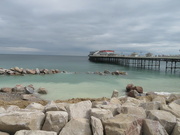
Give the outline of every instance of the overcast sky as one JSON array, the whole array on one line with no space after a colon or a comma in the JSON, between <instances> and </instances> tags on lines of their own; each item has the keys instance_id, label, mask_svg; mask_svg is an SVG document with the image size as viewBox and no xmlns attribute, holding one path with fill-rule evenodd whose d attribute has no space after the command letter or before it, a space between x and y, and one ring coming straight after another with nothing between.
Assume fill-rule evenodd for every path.
<instances>
[{"instance_id":1,"label":"overcast sky","mask_svg":"<svg viewBox=\"0 0 180 135\"><path fill-rule=\"evenodd\" d=\"M180 0L0 0L0 54L33 54L68 55L88 55L89 51L109 49L114 50L118 53L129 54L136 52L144 54L148 52L155 54L180 54Z\"/></svg>"}]
</instances>

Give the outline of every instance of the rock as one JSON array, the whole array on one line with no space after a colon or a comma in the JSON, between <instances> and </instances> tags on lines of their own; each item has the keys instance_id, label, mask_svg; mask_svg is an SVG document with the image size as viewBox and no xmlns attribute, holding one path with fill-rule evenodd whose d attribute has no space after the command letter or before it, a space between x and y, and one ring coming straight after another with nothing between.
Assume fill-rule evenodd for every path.
<instances>
[{"instance_id":1,"label":"rock","mask_svg":"<svg viewBox=\"0 0 180 135\"><path fill-rule=\"evenodd\" d=\"M168 134L171 134L176 123L176 117L170 113L162 110L150 110L148 114L147 118L153 120L158 120L163 127L164 127Z\"/></svg>"},{"instance_id":2,"label":"rock","mask_svg":"<svg viewBox=\"0 0 180 135\"><path fill-rule=\"evenodd\" d=\"M47 94L47 90L44 88L41 87L36 91L40 94Z\"/></svg>"},{"instance_id":3,"label":"rock","mask_svg":"<svg viewBox=\"0 0 180 135\"><path fill-rule=\"evenodd\" d=\"M128 106L122 106L121 108L121 112L119 112L119 113L132 115L142 119L145 119L146 117L146 113L144 109L140 107Z\"/></svg>"},{"instance_id":4,"label":"rock","mask_svg":"<svg viewBox=\"0 0 180 135\"><path fill-rule=\"evenodd\" d=\"M18 67L14 67L14 71L21 73L22 73L23 69L22 69Z\"/></svg>"},{"instance_id":5,"label":"rock","mask_svg":"<svg viewBox=\"0 0 180 135\"><path fill-rule=\"evenodd\" d=\"M74 104L69 104L66 108L67 111L69 115L69 119L81 118L85 118L90 119L90 110L92 105L91 101L87 100L89 101L84 101Z\"/></svg>"},{"instance_id":6,"label":"rock","mask_svg":"<svg viewBox=\"0 0 180 135\"><path fill-rule=\"evenodd\" d=\"M91 123L93 135L104 135L103 132L103 126L101 120L95 117L91 116Z\"/></svg>"},{"instance_id":7,"label":"rock","mask_svg":"<svg viewBox=\"0 0 180 135\"><path fill-rule=\"evenodd\" d=\"M112 118L113 116L112 112L109 110L107 110L99 108L92 108L91 111L91 116L93 116L101 120L103 119Z\"/></svg>"},{"instance_id":8,"label":"rock","mask_svg":"<svg viewBox=\"0 0 180 135\"><path fill-rule=\"evenodd\" d=\"M163 110L171 113L177 117L178 118L180 118L180 105L177 104L173 102L172 102L168 105L161 105L161 110Z\"/></svg>"},{"instance_id":9,"label":"rock","mask_svg":"<svg viewBox=\"0 0 180 135\"><path fill-rule=\"evenodd\" d=\"M8 70L5 72L9 75L14 75L14 71L10 70Z\"/></svg>"},{"instance_id":10,"label":"rock","mask_svg":"<svg viewBox=\"0 0 180 135\"><path fill-rule=\"evenodd\" d=\"M9 135L9 133L3 132L0 131L0 135Z\"/></svg>"},{"instance_id":11,"label":"rock","mask_svg":"<svg viewBox=\"0 0 180 135\"><path fill-rule=\"evenodd\" d=\"M24 69L23 68L22 74L27 74L26 70Z\"/></svg>"},{"instance_id":12,"label":"rock","mask_svg":"<svg viewBox=\"0 0 180 135\"><path fill-rule=\"evenodd\" d=\"M169 103L174 101L175 100L180 99L180 94L172 94L168 97L167 102Z\"/></svg>"},{"instance_id":13,"label":"rock","mask_svg":"<svg viewBox=\"0 0 180 135\"><path fill-rule=\"evenodd\" d=\"M37 68L36 67L35 72L36 74L40 74L40 70Z\"/></svg>"},{"instance_id":14,"label":"rock","mask_svg":"<svg viewBox=\"0 0 180 135\"><path fill-rule=\"evenodd\" d=\"M49 74L49 70L48 69L44 69L43 72L45 74Z\"/></svg>"},{"instance_id":15,"label":"rock","mask_svg":"<svg viewBox=\"0 0 180 135\"><path fill-rule=\"evenodd\" d=\"M25 109L34 110L38 110L44 112L44 108L46 108L44 106L38 103L32 102L34 103L29 104Z\"/></svg>"},{"instance_id":16,"label":"rock","mask_svg":"<svg viewBox=\"0 0 180 135\"><path fill-rule=\"evenodd\" d=\"M5 88L1 88L0 91L0 92L11 93L12 92L12 88L6 87Z\"/></svg>"},{"instance_id":17,"label":"rock","mask_svg":"<svg viewBox=\"0 0 180 135\"><path fill-rule=\"evenodd\" d=\"M177 122L175 126L171 135L180 135L180 122Z\"/></svg>"},{"instance_id":18,"label":"rock","mask_svg":"<svg viewBox=\"0 0 180 135\"><path fill-rule=\"evenodd\" d=\"M156 97L151 101L158 102L161 104L166 104L166 100L165 97L159 96Z\"/></svg>"},{"instance_id":19,"label":"rock","mask_svg":"<svg viewBox=\"0 0 180 135\"><path fill-rule=\"evenodd\" d=\"M25 93L28 94L33 94L34 93L34 89L36 89L32 86L34 85L29 85L25 87Z\"/></svg>"},{"instance_id":20,"label":"rock","mask_svg":"<svg viewBox=\"0 0 180 135\"><path fill-rule=\"evenodd\" d=\"M35 70L27 69L26 68L26 73L29 74L35 74L37 72Z\"/></svg>"},{"instance_id":21,"label":"rock","mask_svg":"<svg viewBox=\"0 0 180 135\"><path fill-rule=\"evenodd\" d=\"M0 114L6 112L6 110L2 107L0 105Z\"/></svg>"},{"instance_id":22,"label":"rock","mask_svg":"<svg viewBox=\"0 0 180 135\"><path fill-rule=\"evenodd\" d=\"M57 106L59 111L67 111L66 108L67 105L68 107L68 103L56 103Z\"/></svg>"},{"instance_id":23,"label":"rock","mask_svg":"<svg viewBox=\"0 0 180 135\"><path fill-rule=\"evenodd\" d=\"M45 116L44 113L40 112L20 112L14 111L16 112L2 113L0 115L0 131L9 132L7 133L13 134L17 131L25 129L30 130L39 130L41 129L41 125L43 124Z\"/></svg>"},{"instance_id":24,"label":"rock","mask_svg":"<svg viewBox=\"0 0 180 135\"><path fill-rule=\"evenodd\" d=\"M141 107L145 109L146 110L159 110L160 108L160 103L158 102L146 102L144 103L140 103L139 107Z\"/></svg>"},{"instance_id":25,"label":"rock","mask_svg":"<svg viewBox=\"0 0 180 135\"><path fill-rule=\"evenodd\" d=\"M142 120L142 119L137 118L131 115L124 114L120 114L112 118L108 119L104 121L103 120L103 124L105 129L105 134L108 135L139 135L141 134Z\"/></svg>"},{"instance_id":26,"label":"rock","mask_svg":"<svg viewBox=\"0 0 180 135\"><path fill-rule=\"evenodd\" d=\"M104 74L111 74L111 72L107 70L106 71L105 69Z\"/></svg>"},{"instance_id":27,"label":"rock","mask_svg":"<svg viewBox=\"0 0 180 135\"><path fill-rule=\"evenodd\" d=\"M173 103L175 103L179 105L180 105L180 99L176 99L178 100L174 100Z\"/></svg>"},{"instance_id":28,"label":"rock","mask_svg":"<svg viewBox=\"0 0 180 135\"><path fill-rule=\"evenodd\" d=\"M147 119L143 120L142 135L168 135L168 134L164 128L159 122L160 121L148 120L150 119Z\"/></svg>"},{"instance_id":29,"label":"rock","mask_svg":"<svg viewBox=\"0 0 180 135\"><path fill-rule=\"evenodd\" d=\"M91 128L89 122L89 120L88 119L80 118L78 119L71 119L65 126L62 130L59 135L92 135Z\"/></svg>"},{"instance_id":30,"label":"rock","mask_svg":"<svg viewBox=\"0 0 180 135\"><path fill-rule=\"evenodd\" d=\"M0 68L0 75L2 75L6 73L6 69L4 69Z\"/></svg>"},{"instance_id":31,"label":"rock","mask_svg":"<svg viewBox=\"0 0 180 135\"><path fill-rule=\"evenodd\" d=\"M102 108L103 109L110 110L113 116L117 115L118 114L119 114L117 110L121 108L121 106L115 105L102 105L101 109Z\"/></svg>"},{"instance_id":32,"label":"rock","mask_svg":"<svg viewBox=\"0 0 180 135\"><path fill-rule=\"evenodd\" d=\"M127 97L123 100L125 100L123 104L122 105L126 106L130 105L131 106L139 106L141 102L141 101L131 97Z\"/></svg>"},{"instance_id":33,"label":"rock","mask_svg":"<svg viewBox=\"0 0 180 135\"><path fill-rule=\"evenodd\" d=\"M109 102L111 103L109 104L117 105L121 105L121 103L119 99L115 97L111 98Z\"/></svg>"},{"instance_id":34,"label":"rock","mask_svg":"<svg viewBox=\"0 0 180 135\"><path fill-rule=\"evenodd\" d=\"M138 96L140 96L140 94L135 90L130 90L127 94L127 96L135 98Z\"/></svg>"},{"instance_id":35,"label":"rock","mask_svg":"<svg viewBox=\"0 0 180 135\"><path fill-rule=\"evenodd\" d=\"M119 94L120 93L116 90L114 90L112 94L111 98L116 97L114 98L118 98Z\"/></svg>"},{"instance_id":36,"label":"rock","mask_svg":"<svg viewBox=\"0 0 180 135\"><path fill-rule=\"evenodd\" d=\"M48 103L45 107L45 112L52 111L59 111L59 109L55 102L53 101L52 101L48 102Z\"/></svg>"},{"instance_id":37,"label":"rock","mask_svg":"<svg viewBox=\"0 0 180 135\"><path fill-rule=\"evenodd\" d=\"M55 73L59 73L61 72L57 69L55 69Z\"/></svg>"},{"instance_id":38,"label":"rock","mask_svg":"<svg viewBox=\"0 0 180 135\"><path fill-rule=\"evenodd\" d=\"M6 111L8 112L12 112L20 110L20 108L18 106L14 105L9 105L7 106L6 107Z\"/></svg>"},{"instance_id":39,"label":"rock","mask_svg":"<svg viewBox=\"0 0 180 135\"><path fill-rule=\"evenodd\" d=\"M18 131L14 134L17 135L57 135L57 133L52 131L48 131L36 130L21 130L19 131Z\"/></svg>"},{"instance_id":40,"label":"rock","mask_svg":"<svg viewBox=\"0 0 180 135\"><path fill-rule=\"evenodd\" d=\"M12 92L14 93L18 93L22 94L25 93L25 89L24 86L20 85L16 85L13 89L12 87Z\"/></svg>"},{"instance_id":41,"label":"rock","mask_svg":"<svg viewBox=\"0 0 180 135\"><path fill-rule=\"evenodd\" d=\"M130 92L134 86L133 84L128 84L126 87L126 92Z\"/></svg>"},{"instance_id":42,"label":"rock","mask_svg":"<svg viewBox=\"0 0 180 135\"><path fill-rule=\"evenodd\" d=\"M53 131L57 133L61 132L60 131L65 125L68 121L68 114L67 112L59 111L48 111L50 112L46 112L46 118L44 124L42 128L42 130L49 131Z\"/></svg>"},{"instance_id":43,"label":"rock","mask_svg":"<svg viewBox=\"0 0 180 135\"><path fill-rule=\"evenodd\" d=\"M132 88L132 89L137 91L139 93L143 93L143 88L140 86L136 86Z\"/></svg>"}]
</instances>

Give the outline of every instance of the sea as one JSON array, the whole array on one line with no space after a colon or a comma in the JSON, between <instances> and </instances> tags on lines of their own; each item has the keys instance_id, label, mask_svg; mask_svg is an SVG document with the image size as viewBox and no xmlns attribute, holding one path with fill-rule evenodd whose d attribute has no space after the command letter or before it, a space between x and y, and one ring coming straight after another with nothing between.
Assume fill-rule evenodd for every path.
<instances>
[{"instance_id":1,"label":"sea","mask_svg":"<svg viewBox=\"0 0 180 135\"><path fill-rule=\"evenodd\" d=\"M62 100L74 98L92 98L111 97L113 90L118 90L120 96L124 96L127 84L133 84L136 86L142 86L145 92L157 92L163 94L176 93L180 93L180 74L174 73L165 72L165 70L162 66L160 71L155 70L141 69L133 67L128 67L114 64L102 63L95 63L88 60L88 56L71 56L49 55L30 55L4 54L0 54L0 68L4 68L9 69L16 66L21 68L36 69L34 68L45 69L58 69L61 71L67 71L64 73L53 74L41 75L34 75L16 76L0 75L0 88L5 87L13 87L19 84L26 86L32 84L37 90L40 86L46 88L49 94L40 97L47 100ZM103 72L104 70L108 70L112 72L117 70L127 72L127 75L118 75L120 76L112 75L101 75L91 73L93 72Z\"/></svg>"}]
</instances>

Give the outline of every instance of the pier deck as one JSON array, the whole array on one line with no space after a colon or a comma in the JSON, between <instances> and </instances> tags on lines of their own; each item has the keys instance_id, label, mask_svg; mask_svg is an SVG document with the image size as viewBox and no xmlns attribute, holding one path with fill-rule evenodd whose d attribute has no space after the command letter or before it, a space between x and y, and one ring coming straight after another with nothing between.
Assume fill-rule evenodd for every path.
<instances>
[{"instance_id":1,"label":"pier deck","mask_svg":"<svg viewBox=\"0 0 180 135\"><path fill-rule=\"evenodd\" d=\"M100 62L111 63L118 64L126 66L131 66L139 68L144 68L151 69L160 70L161 64L162 62L160 61L164 61L166 63L165 66L165 71L176 72L179 68L180 70L180 57L135 57L129 56L109 55L89 55L89 60L95 62Z\"/></svg>"}]
</instances>

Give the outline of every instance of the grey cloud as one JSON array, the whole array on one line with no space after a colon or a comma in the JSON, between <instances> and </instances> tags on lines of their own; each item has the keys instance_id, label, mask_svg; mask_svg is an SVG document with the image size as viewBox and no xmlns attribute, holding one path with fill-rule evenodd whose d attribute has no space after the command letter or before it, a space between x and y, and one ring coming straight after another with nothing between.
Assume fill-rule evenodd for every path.
<instances>
[{"instance_id":1,"label":"grey cloud","mask_svg":"<svg viewBox=\"0 0 180 135\"><path fill-rule=\"evenodd\" d=\"M180 16L179 18L180 11L179 7L180 1L176 0L172 1L168 0L153 0L149 1L145 0L137 0L133 1L117 0L108 1L100 0L71 0L67 1L63 0L51 0L53 1L45 0L2 0L0 3L0 47L19 47L32 48L44 51L35 51L32 53L49 54L64 54L87 55L87 52L100 49L113 49L119 52L130 53L135 51L139 52L141 51L145 52L152 51L152 53L178 54L177 48L180 48L179 40L180 28ZM0 53L13 53L6 51L0 51Z\"/></svg>"}]
</instances>

